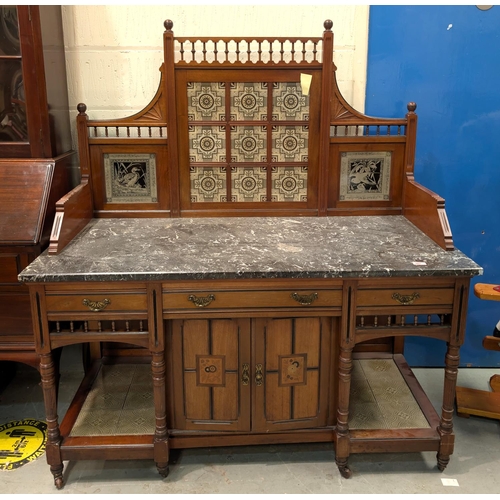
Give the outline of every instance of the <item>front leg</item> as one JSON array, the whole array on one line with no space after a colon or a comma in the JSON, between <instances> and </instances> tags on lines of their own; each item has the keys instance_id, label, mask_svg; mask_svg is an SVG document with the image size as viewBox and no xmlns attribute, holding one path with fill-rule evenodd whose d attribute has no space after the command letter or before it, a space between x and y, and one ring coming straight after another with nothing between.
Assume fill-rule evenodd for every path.
<instances>
[{"instance_id":1,"label":"front leg","mask_svg":"<svg viewBox=\"0 0 500 500\"><path fill-rule=\"evenodd\" d=\"M337 415L336 436L336 461L340 474L345 478L351 478L352 472L347 463L350 451L350 439L348 423L349 411L350 387L352 367L352 352L353 348L349 348L341 347L339 359L339 394Z\"/></svg>"},{"instance_id":2,"label":"front leg","mask_svg":"<svg viewBox=\"0 0 500 500\"><path fill-rule=\"evenodd\" d=\"M155 417L154 455L154 459L159 473L162 477L167 477L169 472L169 448L166 415L165 371L165 361L164 350L152 353L152 370L154 395Z\"/></svg>"},{"instance_id":3,"label":"front leg","mask_svg":"<svg viewBox=\"0 0 500 500\"><path fill-rule=\"evenodd\" d=\"M443 395L442 413L440 423L438 427L438 431L441 437L440 446L437 455L437 466L440 471L444 471L450 459L450 455L453 453L454 445L453 423L452 419L454 410L454 403L459 361L459 347L448 343L447 352L445 358L445 373Z\"/></svg>"},{"instance_id":4,"label":"front leg","mask_svg":"<svg viewBox=\"0 0 500 500\"><path fill-rule=\"evenodd\" d=\"M63 486L63 465L60 452L61 438L58 422L57 407L57 391L56 368L53 359L52 353L48 352L40 355L40 367L41 383L43 392L47 426L47 439L46 450L47 462L54 477L55 486L60 490Z\"/></svg>"}]
</instances>

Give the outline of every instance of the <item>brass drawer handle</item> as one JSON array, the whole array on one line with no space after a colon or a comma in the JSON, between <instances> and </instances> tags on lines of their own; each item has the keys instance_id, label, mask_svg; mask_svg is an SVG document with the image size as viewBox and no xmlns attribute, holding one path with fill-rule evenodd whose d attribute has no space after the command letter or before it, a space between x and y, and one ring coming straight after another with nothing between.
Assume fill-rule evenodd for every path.
<instances>
[{"instance_id":1,"label":"brass drawer handle","mask_svg":"<svg viewBox=\"0 0 500 500\"><path fill-rule=\"evenodd\" d=\"M261 386L263 382L263 375L262 371L263 369L262 364L258 364L257 363L256 368L255 382L257 386Z\"/></svg>"},{"instance_id":2,"label":"brass drawer handle","mask_svg":"<svg viewBox=\"0 0 500 500\"><path fill-rule=\"evenodd\" d=\"M398 302L403 305L408 305L412 304L415 300L419 298L420 296L418 292L415 292L411 295L402 295L396 292L392 294L392 298Z\"/></svg>"},{"instance_id":3,"label":"brass drawer handle","mask_svg":"<svg viewBox=\"0 0 500 500\"><path fill-rule=\"evenodd\" d=\"M291 294L291 298L298 302L299 304L304 305L310 305L318 298L318 294L315 292L308 295L299 295L299 294L295 292Z\"/></svg>"},{"instance_id":4,"label":"brass drawer handle","mask_svg":"<svg viewBox=\"0 0 500 500\"><path fill-rule=\"evenodd\" d=\"M198 297L194 295L189 295L188 300L192 302L195 306L200 307L207 307L211 302L215 300L215 295L211 294L205 297Z\"/></svg>"},{"instance_id":5,"label":"brass drawer handle","mask_svg":"<svg viewBox=\"0 0 500 500\"><path fill-rule=\"evenodd\" d=\"M96 312L102 311L104 309L112 302L108 299L104 299L103 301L92 301L88 299L83 299L83 305L87 306L91 311Z\"/></svg>"},{"instance_id":6,"label":"brass drawer handle","mask_svg":"<svg viewBox=\"0 0 500 500\"><path fill-rule=\"evenodd\" d=\"M242 383L242 385L248 385L250 381L249 368L249 364L245 363L243 365L243 371L241 379Z\"/></svg>"}]
</instances>

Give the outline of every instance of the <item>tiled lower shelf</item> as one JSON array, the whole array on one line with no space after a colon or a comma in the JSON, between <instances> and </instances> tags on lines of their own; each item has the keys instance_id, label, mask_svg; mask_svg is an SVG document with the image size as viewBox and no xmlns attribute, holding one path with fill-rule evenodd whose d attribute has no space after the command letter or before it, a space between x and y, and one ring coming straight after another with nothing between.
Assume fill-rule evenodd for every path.
<instances>
[{"instance_id":1,"label":"tiled lower shelf","mask_svg":"<svg viewBox=\"0 0 500 500\"><path fill-rule=\"evenodd\" d=\"M154 434L154 424L155 424L152 380L150 364L128 364L124 365L103 365L99 372L72 428L69 436L100 436L137 435Z\"/></svg>"},{"instance_id":2,"label":"tiled lower shelf","mask_svg":"<svg viewBox=\"0 0 500 500\"><path fill-rule=\"evenodd\" d=\"M125 365L103 365L100 370L70 432L70 437L81 436L106 436L154 434L154 408L151 369L150 364L127 364ZM393 359L360 359L353 361L353 367L351 385L351 403L349 409L349 426L350 430L373 429L420 429L431 428Z\"/></svg>"},{"instance_id":3,"label":"tiled lower shelf","mask_svg":"<svg viewBox=\"0 0 500 500\"><path fill-rule=\"evenodd\" d=\"M350 430L373 429L415 429L430 428L429 424L393 359L361 359L353 361L353 367L351 383L351 392L349 412L349 426Z\"/></svg>"}]
</instances>

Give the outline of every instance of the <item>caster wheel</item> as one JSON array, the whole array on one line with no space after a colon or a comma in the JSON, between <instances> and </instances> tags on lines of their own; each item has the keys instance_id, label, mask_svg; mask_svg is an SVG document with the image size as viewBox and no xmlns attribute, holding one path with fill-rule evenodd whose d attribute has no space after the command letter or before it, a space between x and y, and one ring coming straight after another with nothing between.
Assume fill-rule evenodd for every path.
<instances>
[{"instance_id":1,"label":"caster wheel","mask_svg":"<svg viewBox=\"0 0 500 500\"><path fill-rule=\"evenodd\" d=\"M347 466L343 466L345 467L339 467L339 471L342 477L348 479L352 477L352 473L351 469Z\"/></svg>"}]
</instances>

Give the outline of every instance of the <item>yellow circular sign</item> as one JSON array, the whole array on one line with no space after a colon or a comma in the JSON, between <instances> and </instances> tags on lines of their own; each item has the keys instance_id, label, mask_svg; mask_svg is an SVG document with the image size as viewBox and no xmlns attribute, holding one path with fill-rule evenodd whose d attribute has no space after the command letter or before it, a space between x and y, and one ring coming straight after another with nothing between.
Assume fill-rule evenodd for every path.
<instances>
[{"instance_id":1,"label":"yellow circular sign","mask_svg":"<svg viewBox=\"0 0 500 500\"><path fill-rule=\"evenodd\" d=\"M12 421L0 426L0 470L12 470L36 459L44 453L45 449L47 434L46 436L47 423L32 419L25 419L18 421Z\"/></svg>"}]
</instances>

